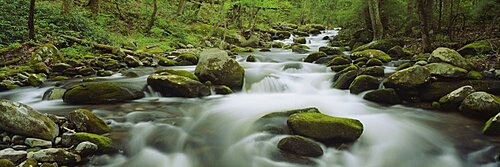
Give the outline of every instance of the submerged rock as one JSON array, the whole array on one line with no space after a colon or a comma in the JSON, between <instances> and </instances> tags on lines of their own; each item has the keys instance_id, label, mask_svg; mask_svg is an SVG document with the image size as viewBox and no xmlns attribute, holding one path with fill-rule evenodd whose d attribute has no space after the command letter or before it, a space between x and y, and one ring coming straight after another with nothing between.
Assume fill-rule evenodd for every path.
<instances>
[{"instance_id":1,"label":"submerged rock","mask_svg":"<svg viewBox=\"0 0 500 167\"><path fill-rule=\"evenodd\" d=\"M281 150L288 152L292 154L309 157L318 157L323 155L323 151L319 143L315 142L316 141L300 136L295 136L297 135L293 136L289 136L284 138L280 140L277 147Z\"/></svg>"},{"instance_id":2,"label":"submerged rock","mask_svg":"<svg viewBox=\"0 0 500 167\"><path fill-rule=\"evenodd\" d=\"M65 103L74 104L102 104L122 102L141 98L145 96L142 90L138 90L134 88L122 84L110 82L88 82L74 85L67 89L68 90L64 93L63 100Z\"/></svg>"},{"instance_id":3,"label":"submerged rock","mask_svg":"<svg viewBox=\"0 0 500 167\"><path fill-rule=\"evenodd\" d=\"M200 97L210 95L210 91L209 88L200 82L187 77L176 75L171 75L153 74L148 77L147 81L149 86L154 90L160 92L163 96L186 97Z\"/></svg>"},{"instance_id":4,"label":"submerged rock","mask_svg":"<svg viewBox=\"0 0 500 167\"><path fill-rule=\"evenodd\" d=\"M243 68L239 63L232 59L228 56L227 52L219 49L209 49L204 51L200 55L200 59L197 65L195 70L195 74L200 80L202 82L210 81L212 84L219 85L224 85L228 86L234 90L238 90L242 89L245 72Z\"/></svg>"},{"instance_id":5,"label":"submerged rock","mask_svg":"<svg viewBox=\"0 0 500 167\"><path fill-rule=\"evenodd\" d=\"M302 136L306 137L329 144L347 142L352 142L358 139L361 135L363 131L363 127L362 123L358 120L347 118L333 117L319 113L299 113L291 115L288 119L287 123L294 133Z\"/></svg>"},{"instance_id":6,"label":"submerged rock","mask_svg":"<svg viewBox=\"0 0 500 167\"><path fill-rule=\"evenodd\" d=\"M430 80L430 75L431 75L428 69L424 67L417 65L410 67L399 71L391 75L383 81L384 86L388 88L410 88L418 86L423 84Z\"/></svg>"},{"instance_id":7,"label":"submerged rock","mask_svg":"<svg viewBox=\"0 0 500 167\"><path fill-rule=\"evenodd\" d=\"M368 90L373 90L379 88L380 84L380 80L377 78L372 76L366 75L360 75L356 77L350 85L349 87L350 93L354 94L358 94Z\"/></svg>"},{"instance_id":8,"label":"submerged rock","mask_svg":"<svg viewBox=\"0 0 500 167\"><path fill-rule=\"evenodd\" d=\"M465 69L458 67L445 63L431 63L424 66L430 71L431 75L435 75L443 77L455 78L459 78L464 77L467 75L468 71Z\"/></svg>"},{"instance_id":9,"label":"submerged rock","mask_svg":"<svg viewBox=\"0 0 500 167\"><path fill-rule=\"evenodd\" d=\"M90 111L85 109L76 109L78 110L71 111L68 116L68 120L75 125L77 131L82 132L87 132L91 133L100 134L108 133L110 130L109 126L100 118Z\"/></svg>"},{"instance_id":10,"label":"submerged rock","mask_svg":"<svg viewBox=\"0 0 500 167\"><path fill-rule=\"evenodd\" d=\"M484 118L488 118L492 117L496 115L500 112L500 98L488 93L484 92L476 92L469 95L464 99L459 108L460 110L461 111L467 114Z\"/></svg>"},{"instance_id":11,"label":"submerged rock","mask_svg":"<svg viewBox=\"0 0 500 167\"><path fill-rule=\"evenodd\" d=\"M441 47L434 50L428 60L429 63L447 63L456 66L466 69L470 69L470 65L468 61L457 52L454 50L447 48Z\"/></svg>"},{"instance_id":12,"label":"submerged rock","mask_svg":"<svg viewBox=\"0 0 500 167\"><path fill-rule=\"evenodd\" d=\"M440 107L444 109L457 109L465 98L476 91L472 86L468 85L459 88L440 98L439 101Z\"/></svg>"},{"instance_id":13,"label":"submerged rock","mask_svg":"<svg viewBox=\"0 0 500 167\"><path fill-rule=\"evenodd\" d=\"M390 105L396 104L400 104L402 101L397 93L394 89L389 88L387 89L380 89L368 92L363 97L363 99L374 102L378 103L387 104L392 104Z\"/></svg>"},{"instance_id":14,"label":"submerged rock","mask_svg":"<svg viewBox=\"0 0 500 167\"><path fill-rule=\"evenodd\" d=\"M44 139L49 140L53 140L59 133L59 128L51 119L30 107L24 104L7 100L2 99L0 102L0 120L0 129L15 134Z\"/></svg>"}]
</instances>

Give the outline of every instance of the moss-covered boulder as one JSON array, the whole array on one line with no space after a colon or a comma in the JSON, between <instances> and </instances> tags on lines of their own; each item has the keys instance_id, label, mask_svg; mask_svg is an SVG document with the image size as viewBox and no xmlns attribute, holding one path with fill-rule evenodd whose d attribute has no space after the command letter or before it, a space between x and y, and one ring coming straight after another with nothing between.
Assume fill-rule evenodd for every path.
<instances>
[{"instance_id":1,"label":"moss-covered boulder","mask_svg":"<svg viewBox=\"0 0 500 167\"><path fill-rule=\"evenodd\" d=\"M60 51L59 52L58 48L51 44L45 44L36 48L32 53L30 61L30 64L35 64L39 62L43 62L48 64L49 66L54 64L57 63L64 61L64 57Z\"/></svg>"},{"instance_id":2,"label":"moss-covered boulder","mask_svg":"<svg viewBox=\"0 0 500 167\"><path fill-rule=\"evenodd\" d=\"M374 58L369 59L366 63L366 66L370 67L373 66L383 66L383 62L381 60Z\"/></svg>"},{"instance_id":3,"label":"moss-covered boulder","mask_svg":"<svg viewBox=\"0 0 500 167\"><path fill-rule=\"evenodd\" d=\"M385 67L379 66L374 66L370 67L367 67L363 69L360 70L360 74L373 76L378 77L383 77L385 75L384 68Z\"/></svg>"},{"instance_id":4,"label":"moss-covered boulder","mask_svg":"<svg viewBox=\"0 0 500 167\"><path fill-rule=\"evenodd\" d=\"M176 75L170 75L162 73L163 74L153 74L148 77L147 81L149 86L154 90L160 92L163 96L186 97L200 97L210 95L210 91L209 88L200 82L187 77Z\"/></svg>"},{"instance_id":5,"label":"moss-covered boulder","mask_svg":"<svg viewBox=\"0 0 500 167\"><path fill-rule=\"evenodd\" d=\"M356 77L350 85L349 87L350 93L354 94L358 94L365 91L369 90L373 90L379 88L380 84L380 80L378 78L368 75L360 75Z\"/></svg>"},{"instance_id":6,"label":"moss-covered boulder","mask_svg":"<svg viewBox=\"0 0 500 167\"><path fill-rule=\"evenodd\" d=\"M422 54L417 54L413 56L410 60L413 62L426 61L428 61L430 56L431 56L430 54L426 53L420 53Z\"/></svg>"},{"instance_id":7,"label":"moss-covered boulder","mask_svg":"<svg viewBox=\"0 0 500 167\"><path fill-rule=\"evenodd\" d=\"M337 48L330 47L326 46L323 46L319 48L319 51L326 53L328 55L344 55L343 51L341 49Z\"/></svg>"},{"instance_id":8,"label":"moss-covered boulder","mask_svg":"<svg viewBox=\"0 0 500 167\"><path fill-rule=\"evenodd\" d=\"M295 134L310 138L327 144L347 142L352 142L358 139L361 135L363 131L363 126L361 122L355 119L335 117L330 116L319 113L299 113L291 115L288 119L287 123L290 128Z\"/></svg>"},{"instance_id":9,"label":"moss-covered boulder","mask_svg":"<svg viewBox=\"0 0 500 167\"><path fill-rule=\"evenodd\" d=\"M33 63L32 67L35 73L40 73L49 74L50 72L50 68L43 62L39 62L34 64Z\"/></svg>"},{"instance_id":10,"label":"moss-covered boulder","mask_svg":"<svg viewBox=\"0 0 500 167\"><path fill-rule=\"evenodd\" d=\"M399 71L391 75L383 81L384 86L388 88L412 88L423 84L429 81L431 75L429 70L425 67L419 66L420 65L416 65Z\"/></svg>"},{"instance_id":11,"label":"moss-covered boulder","mask_svg":"<svg viewBox=\"0 0 500 167\"><path fill-rule=\"evenodd\" d=\"M272 48L282 48L286 45L282 42L274 42L271 44Z\"/></svg>"},{"instance_id":12,"label":"moss-covered boulder","mask_svg":"<svg viewBox=\"0 0 500 167\"><path fill-rule=\"evenodd\" d=\"M393 58L400 58L398 59L407 58L411 58L412 55L414 55L410 52L406 50L400 46L398 45L399 46L395 46L388 50L387 53Z\"/></svg>"},{"instance_id":13,"label":"moss-covered boulder","mask_svg":"<svg viewBox=\"0 0 500 167\"><path fill-rule=\"evenodd\" d=\"M323 155L323 151L319 143L318 143L313 140L300 136L295 135L293 136L289 136L284 138L280 140L277 147L281 150L282 150L289 153L301 156L312 157L319 157Z\"/></svg>"},{"instance_id":14,"label":"moss-covered boulder","mask_svg":"<svg viewBox=\"0 0 500 167\"><path fill-rule=\"evenodd\" d=\"M48 140L52 140L59 135L59 127L51 119L30 107L24 104L3 99L0 102L0 120L0 130L8 132L25 136L38 138Z\"/></svg>"},{"instance_id":15,"label":"moss-covered boulder","mask_svg":"<svg viewBox=\"0 0 500 167\"><path fill-rule=\"evenodd\" d=\"M452 49L441 47L436 49L431 53L431 54L428 60L429 63L446 63L459 67L466 69L470 69L471 67L470 63L456 51Z\"/></svg>"},{"instance_id":16,"label":"moss-covered boulder","mask_svg":"<svg viewBox=\"0 0 500 167\"><path fill-rule=\"evenodd\" d=\"M61 73L69 70L73 68L72 66L66 63L57 63L53 65L52 68L53 72L59 72Z\"/></svg>"},{"instance_id":17,"label":"moss-covered boulder","mask_svg":"<svg viewBox=\"0 0 500 167\"><path fill-rule=\"evenodd\" d=\"M47 79L46 80L46 75L42 73L40 74L30 74L28 78L28 81L29 85L37 87L38 86L40 86L44 84Z\"/></svg>"},{"instance_id":18,"label":"moss-covered boulder","mask_svg":"<svg viewBox=\"0 0 500 167\"><path fill-rule=\"evenodd\" d=\"M189 78L193 80L199 81L198 77L191 72L185 70L181 70L165 69L160 69L155 71L155 74L168 75L176 75L185 77Z\"/></svg>"},{"instance_id":19,"label":"moss-covered boulder","mask_svg":"<svg viewBox=\"0 0 500 167\"><path fill-rule=\"evenodd\" d=\"M34 152L30 152L27 157L30 158L34 159L38 162L43 163L56 163L59 165L74 166L82 160L82 158L78 155L71 152L66 149L62 148L47 148L49 149L45 149Z\"/></svg>"},{"instance_id":20,"label":"moss-covered boulder","mask_svg":"<svg viewBox=\"0 0 500 167\"><path fill-rule=\"evenodd\" d=\"M245 61L248 62L256 62L256 60L255 56L251 55L249 55L246 59Z\"/></svg>"},{"instance_id":21,"label":"moss-covered boulder","mask_svg":"<svg viewBox=\"0 0 500 167\"><path fill-rule=\"evenodd\" d=\"M382 51L387 52L392 48L399 45L400 46L404 45L402 44L404 43L400 40L396 39L382 39L380 40L376 40L364 45L358 47L353 50L354 51L361 51L371 49L381 50Z\"/></svg>"},{"instance_id":22,"label":"moss-covered boulder","mask_svg":"<svg viewBox=\"0 0 500 167\"><path fill-rule=\"evenodd\" d=\"M412 62L407 62L403 63L398 66L396 66L398 67L394 70L399 71L413 66L415 64Z\"/></svg>"},{"instance_id":23,"label":"moss-covered boulder","mask_svg":"<svg viewBox=\"0 0 500 167\"><path fill-rule=\"evenodd\" d=\"M143 64L140 60L139 58L129 55L124 58L124 62L126 63L128 67L135 67L142 66Z\"/></svg>"},{"instance_id":24,"label":"moss-covered boulder","mask_svg":"<svg viewBox=\"0 0 500 167\"><path fill-rule=\"evenodd\" d=\"M66 146L67 147L75 146L75 147L82 142L88 141L89 142L96 144L98 147L98 153L100 154L113 153L117 151L116 147L113 145L113 141L109 138L104 136L99 135L90 133L79 132L77 133L64 133L62 136L62 145Z\"/></svg>"},{"instance_id":25,"label":"moss-covered boulder","mask_svg":"<svg viewBox=\"0 0 500 167\"><path fill-rule=\"evenodd\" d=\"M323 52L319 51L317 52L313 52L308 55L304 60L304 62L308 62L311 63L315 61L320 58L328 56L327 55L327 54Z\"/></svg>"},{"instance_id":26,"label":"moss-covered boulder","mask_svg":"<svg viewBox=\"0 0 500 167\"><path fill-rule=\"evenodd\" d=\"M2 80L0 83L0 91L4 91L14 89L19 87L20 86L16 84L12 81L10 80Z\"/></svg>"},{"instance_id":27,"label":"moss-covered boulder","mask_svg":"<svg viewBox=\"0 0 500 167\"><path fill-rule=\"evenodd\" d=\"M308 108L299 109L270 113L265 115L261 117L254 123L256 130L261 131L266 131L270 133L277 134L288 134L290 131L286 123L287 120L290 115L298 113L305 113L312 112L317 113L321 112L316 108L314 107L310 107Z\"/></svg>"},{"instance_id":28,"label":"moss-covered boulder","mask_svg":"<svg viewBox=\"0 0 500 167\"><path fill-rule=\"evenodd\" d=\"M472 86L468 85L467 85L459 88L440 98L439 100L440 108L447 109L458 109L458 108L465 98L476 91Z\"/></svg>"},{"instance_id":29,"label":"moss-covered boulder","mask_svg":"<svg viewBox=\"0 0 500 167\"><path fill-rule=\"evenodd\" d=\"M461 55L474 55L489 54L494 52L495 51L492 47L496 45L492 45L500 42L497 38L496 40L484 40L478 41L468 44L457 50Z\"/></svg>"},{"instance_id":30,"label":"moss-covered boulder","mask_svg":"<svg viewBox=\"0 0 500 167\"><path fill-rule=\"evenodd\" d=\"M484 78L483 74L479 73L481 72L475 71L469 71L467 74L467 78L475 80L482 80Z\"/></svg>"},{"instance_id":31,"label":"moss-covered boulder","mask_svg":"<svg viewBox=\"0 0 500 167\"><path fill-rule=\"evenodd\" d=\"M332 71L339 72L347 68L352 66L357 67L354 65L349 64L345 64L343 65L334 65L330 67L332 70Z\"/></svg>"},{"instance_id":32,"label":"moss-covered boulder","mask_svg":"<svg viewBox=\"0 0 500 167\"><path fill-rule=\"evenodd\" d=\"M482 130L483 134L491 136L496 136L500 135L500 114L498 114L493 117L490 118L485 124Z\"/></svg>"},{"instance_id":33,"label":"moss-covered boulder","mask_svg":"<svg viewBox=\"0 0 500 167\"><path fill-rule=\"evenodd\" d=\"M107 133L110 131L110 127L100 118L90 111L85 109L76 109L78 110L71 111L68 116L68 120L74 125L75 125L76 131L82 132L86 132L98 134L102 134Z\"/></svg>"},{"instance_id":34,"label":"moss-covered boulder","mask_svg":"<svg viewBox=\"0 0 500 167\"><path fill-rule=\"evenodd\" d=\"M294 38L293 41L294 43L301 44L306 44L306 38L302 37L296 37L298 38Z\"/></svg>"},{"instance_id":35,"label":"moss-covered boulder","mask_svg":"<svg viewBox=\"0 0 500 167\"><path fill-rule=\"evenodd\" d=\"M482 91L497 95L500 95L500 80L461 80L459 81L436 81L423 85L419 89L419 96L422 100L430 102L437 101L442 97L451 92L463 86L469 85L473 87L477 91Z\"/></svg>"},{"instance_id":36,"label":"moss-covered boulder","mask_svg":"<svg viewBox=\"0 0 500 167\"><path fill-rule=\"evenodd\" d=\"M158 65L165 66L174 66L178 63L175 60L160 56L155 57L158 59Z\"/></svg>"},{"instance_id":37,"label":"moss-covered boulder","mask_svg":"<svg viewBox=\"0 0 500 167\"><path fill-rule=\"evenodd\" d=\"M185 52L187 53L182 53L175 58L174 60L176 61L176 65L179 66L195 65L197 64L199 59L198 54L189 52Z\"/></svg>"},{"instance_id":38,"label":"moss-covered boulder","mask_svg":"<svg viewBox=\"0 0 500 167\"><path fill-rule=\"evenodd\" d=\"M291 46L292 52L298 53L300 54L304 54L309 53L309 50L307 49L311 49L309 47L305 45L300 45L301 44L297 45L293 45Z\"/></svg>"},{"instance_id":39,"label":"moss-covered boulder","mask_svg":"<svg viewBox=\"0 0 500 167\"><path fill-rule=\"evenodd\" d=\"M259 47L260 41L261 40L259 36L257 35L252 35L247 39L243 39L243 40L240 45L240 46L245 47L252 47L254 48Z\"/></svg>"},{"instance_id":40,"label":"moss-covered boulder","mask_svg":"<svg viewBox=\"0 0 500 167\"><path fill-rule=\"evenodd\" d=\"M0 159L0 167L15 167L15 164L9 160L7 159Z\"/></svg>"},{"instance_id":41,"label":"moss-covered boulder","mask_svg":"<svg viewBox=\"0 0 500 167\"><path fill-rule=\"evenodd\" d=\"M122 84L110 82L88 82L74 85L67 89L68 90L64 93L63 100L65 103L74 104L104 104L122 102L142 98L145 96L142 89L136 89Z\"/></svg>"},{"instance_id":42,"label":"moss-covered boulder","mask_svg":"<svg viewBox=\"0 0 500 167\"><path fill-rule=\"evenodd\" d=\"M213 85L213 90L215 93L216 94L222 95L226 95L234 93L234 91L230 88L228 86L222 85L215 85L214 87Z\"/></svg>"},{"instance_id":43,"label":"moss-covered boulder","mask_svg":"<svg viewBox=\"0 0 500 167\"><path fill-rule=\"evenodd\" d=\"M394 89L388 88L386 89L380 89L371 91L367 93L363 96L363 99L374 102L384 104L388 104L392 105L396 104L400 104L402 101L397 93Z\"/></svg>"},{"instance_id":44,"label":"moss-covered boulder","mask_svg":"<svg viewBox=\"0 0 500 167\"><path fill-rule=\"evenodd\" d=\"M464 99L459 108L460 110L466 114L483 118L490 118L496 115L500 112L500 98L494 95L484 92L476 92L469 95Z\"/></svg>"},{"instance_id":45,"label":"moss-covered boulder","mask_svg":"<svg viewBox=\"0 0 500 167\"><path fill-rule=\"evenodd\" d=\"M352 61L352 60L346 57L342 56L336 56L336 57L332 59L332 60L327 63L327 66L331 66L346 65L350 65Z\"/></svg>"},{"instance_id":46,"label":"moss-covered boulder","mask_svg":"<svg viewBox=\"0 0 500 167\"><path fill-rule=\"evenodd\" d=\"M236 61L230 58L226 52L222 50L216 49L209 49L204 51L200 55L200 59L196 67L195 71L195 75L203 82L209 81L215 85L225 85L229 87L234 90L241 90L243 83L245 71L241 65Z\"/></svg>"},{"instance_id":47,"label":"moss-covered boulder","mask_svg":"<svg viewBox=\"0 0 500 167\"><path fill-rule=\"evenodd\" d=\"M466 76L468 72L467 70L462 68L458 67L445 63L431 63L424 66L428 69L432 76L433 75L442 77L453 78L461 78Z\"/></svg>"},{"instance_id":48,"label":"moss-covered boulder","mask_svg":"<svg viewBox=\"0 0 500 167\"><path fill-rule=\"evenodd\" d=\"M379 50L370 49L366 50L355 52L352 53L351 58L356 59L361 57L374 58L381 60L383 62L389 62L391 61L391 57L387 54L384 52L380 50Z\"/></svg>"},{"instance_id":49,"label":"moss-covered boulder","mask_svg":"<svg viewBox=\"0 0 500 167\"><path fill-rule=\"evenodd\" d=\"M51 88L46 91L45 92L42 99L45 100L53 100L62 99L66 90L66 89L55 87L53 88Z\"/></svg>"},{"instance_id":50,"label":"moss-covered boulder","mask_svg":"<svg viewBox=\"0 0 500 167\"><path fill-rule=\"evenodd\" d=\"M344 73L340 75L339 76L337 80L336 80L332 86L333 88L342 89L349 89L349 87L354 80L358 75L358 71L357 70L353 70Z\"/></svg>"}]
</instances>

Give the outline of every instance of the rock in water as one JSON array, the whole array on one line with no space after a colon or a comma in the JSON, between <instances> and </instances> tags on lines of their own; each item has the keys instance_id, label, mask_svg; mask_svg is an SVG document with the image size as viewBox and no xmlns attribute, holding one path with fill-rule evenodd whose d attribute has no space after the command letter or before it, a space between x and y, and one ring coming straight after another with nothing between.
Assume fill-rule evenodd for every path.
<instances>
[{"instance_id":1,"label":"rock in water","mask_svg":"<svg viewBox=\"0 0 500 167\"><path fill-rule=\"evenodd\" d=\"M362 123L358 120L347 118L333 117L319 113L299 113L291 115L288 119L287 123L294 133L302 136L306 137L329 144L347 142L352 142L358 139L361 135L363 131L363 127Z\"/></svg>"},{"instance_id":2,"label":"rock in water","mask_svg":"<svg viewBox=\"0 0 500 167\"><path fill-rule=\"evenodd\" d=\"M478 116L484 118L489 118L494 116L500 112L500 98L488 93L484 92L476 92L469 95L464 99L459 108L460 110L461 111L471 115Z\"/></svg>"},{"instance_id":3,"label":"rock in water","mask_svg":"<svg viewBox=\"0 0 500 167\"><path fill-rule=\"evenodd\" d=\"M318 157L322 155L323 155L323 151L319 143L316 142L312 140L301 136L295 136L289 136L284 138L280 140L277 147L282 150L293 154L302 156L311 157Z\"/></svg>"},{"instance_id":4,"label":"rock in water","mask_svg":"<svg viewBox=\"0 0 500 167\"><path fill-rule=\"evenodd\" d=\"M318 109L314 107L309 108L299 109L298 109L280 112L275 112L267 114L258 119L255 123L256 127L258 131L266 131L270 133L277 134L285 134L289 133L289 130L287 125L286 122L289 116L293 114L299 113L314 112L319 113Z\"/></svg>"},{"instance_id":5,"label":"rock in water","mask_svg":"<svg viewBox=\"0 0 500 167\"><path fill-rule=\"evenodd\" d=\"M75 149L75 152L81 156L81 157L85 157L93 155L97 152L98 148L98 146L96 144L86 141L77 145Z\"/></svg>"},{"instance_id":6,"label":"rock in water","mask_svg":"<svg viewBox=\"0 0 500 167\"><path fill-rule=\"evenodd\" d=\"M373 90L378 88L380 84L380 82L378 78L372 76L366 75L358 75L350 85L349 87L350 91L350 93L354 94L358 94L368 90Z\"/></svg>"},{"instance_id":7,"label":"rock in water","mask_svg":"<svg viewBox=\"0 0 500 167\"><path fill-rule=\"evenodd\" d=\"M243 68L239 63L232 59L228 56L227 52L219 49L209 49L204 51L200 54L200 58L195 70L195 75L203 82L209 81L215 85L224 85L228 86L234 90L241 90L243 84L245 72Z\"/></svg>"},{"instance_id":8,"label":"rock in water","mask_svg":"<svg viewBox=\"0 0 500 167\"><path fill-rule=\"evenodd\" d=\"M106 123L100 118L90 111L85 109L76 109L78 110L71 111L68 116L69 121L75 125L77 131L83 132L87 132L91 133L100 134L109 133L110 129Z\"/></svg>"},{"instance_id":9,"label":"rock in water","mask_svg":"<svg viewBox=\"0 0 500 167\"><path fill-rule=\"evenodd\" d=\"M88 141L89 142L96 144L98 147L98 153L103 154L108 153L112 153L117 151L115 147L114 148L113 143L111 139L107 137L89 133L77 132L79 133L70 134L72 133L67 133L63 134L62 139L62 144L67 147L76 146L82 142Z\"/></svg>"},{"instance_id":10,"label":"rock in water","mask_svg":"<svg viewBox=\"0 0 500 167\"><path fill-rule=\"evenodd\" d=\"M461 87L453 91L439 99L440 106L444 109L455 109L459 107L459 106L466 97L471 94L475 92L475 90L472 86L468 85Z\"/></svg>"},{"instance_id":11,"label":"rock in water","mask_svg":"<svg viewBox=\"0 0 500 167\"><path fill-rule=\"evenodd\" d=\"M394 89L388 88L390 89L380 89L369 92L364 95L363 99L374 102L378 103L387 104L398 104L402 102L402 101L397 93Z\"/></svg>"},{"instance_id":12,"label":"rock in water","mask_svg":"<svg viewBox=\"0 0 500 167\"><path fill-rule=\"evenodd\" d=\"M171 75L153 74L148 77L147 81L153 90L160 92L164 96L187 97L200 97L210 95L210 91L209 88L200 82L187 77L176 75Z\"/></svg>"},{"instance_id":13,"label":"rock in water","mask_svg":"<svg viewBox=\"0 0 500 167\"><path fill-rule=\"evenodd\" d=\"M454 50L447 48L442 47L435 49L431 54L431 55L428 60L429 63L446 63L466 69L469 69L470 67L468 61L457 52Z\"/></svg>"},{"instance_id":14,"label":"rock in water","mask_svg":"<svg viewBox=\"0 0 500 167\"><path fill-rule=\"evenodd\" d=\"M101 104L121 102L137 99L141 98L145 96L142 90L137 90L121 85L117 83L107 82L90 82L86 83L83 83L71 86L64 94L63 101L70 104Z\"/></svg>"},{"instance_id":15,"label":"rock in water","mask_svg":"<svg viewBox=\"0 0 500 167\"><path fill-rule=\"evenodd\" d=\"M482 132L483 130L483 134L493 136L500 135L500 113L495 116L489 119L484 126Z\"/></svg>"},{"instance_id":16,"label":"rock in water","mask_svg":"<svg viewBox=\"0 0 500 167\"><path fill-rule=\"evenodd\" d=\"M53 140L59 133L59 128L51 119L30 107L24 104L7 100L2 99L0 102L0 128L5 131L16 134L48 140Z\"/></svg>"},{"instance_id":17,"label":"rock in water","mask_svg":"<svg viewBox=\"0 0 500 167\"><path fill-rule=\"evenodd\" d=\"M410 88L418 86L425 83L429 80L431 75L428 69L424 67L417 65L410 67L399 71L391 75L383 81L384 86L388 88Z\"/></svg>"}]
</instances>

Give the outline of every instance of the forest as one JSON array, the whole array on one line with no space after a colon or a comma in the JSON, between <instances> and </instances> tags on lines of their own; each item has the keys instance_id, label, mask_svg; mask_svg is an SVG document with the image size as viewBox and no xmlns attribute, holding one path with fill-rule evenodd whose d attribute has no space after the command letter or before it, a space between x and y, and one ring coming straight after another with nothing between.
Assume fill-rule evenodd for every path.
<instances>
[{"instance_id":1,"label":"forest","mask_svg":"<svg viewBox=\"0 0 500 167\"><path fill-rule=\"evenodd\" d=\"M114 166L175 167L303 167L307 166L370 167L410 167L417 166L440 167L498 167L500 161L500 0L0 0L0 167Z\"/></svg>"}]
</instances>

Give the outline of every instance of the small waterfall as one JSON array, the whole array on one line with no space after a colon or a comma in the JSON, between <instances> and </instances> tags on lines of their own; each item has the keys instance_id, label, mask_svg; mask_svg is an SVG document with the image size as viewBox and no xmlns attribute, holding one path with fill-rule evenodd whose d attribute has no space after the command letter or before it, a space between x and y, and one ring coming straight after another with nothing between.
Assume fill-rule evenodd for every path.
<instances>
[{"instance_id":1,"label":"small waterfall","mask_svg":"<svg viewBox=\"0 0 500 167\"><path fill-rule=\"evenodd\" d=\"M270 75L271 76L267 76L259 82L253 84L248 92L255 93L273 93L284 92L287 90L287 86L285 82L281 81L279 77Z\"/></svg>"}]
</instances>

